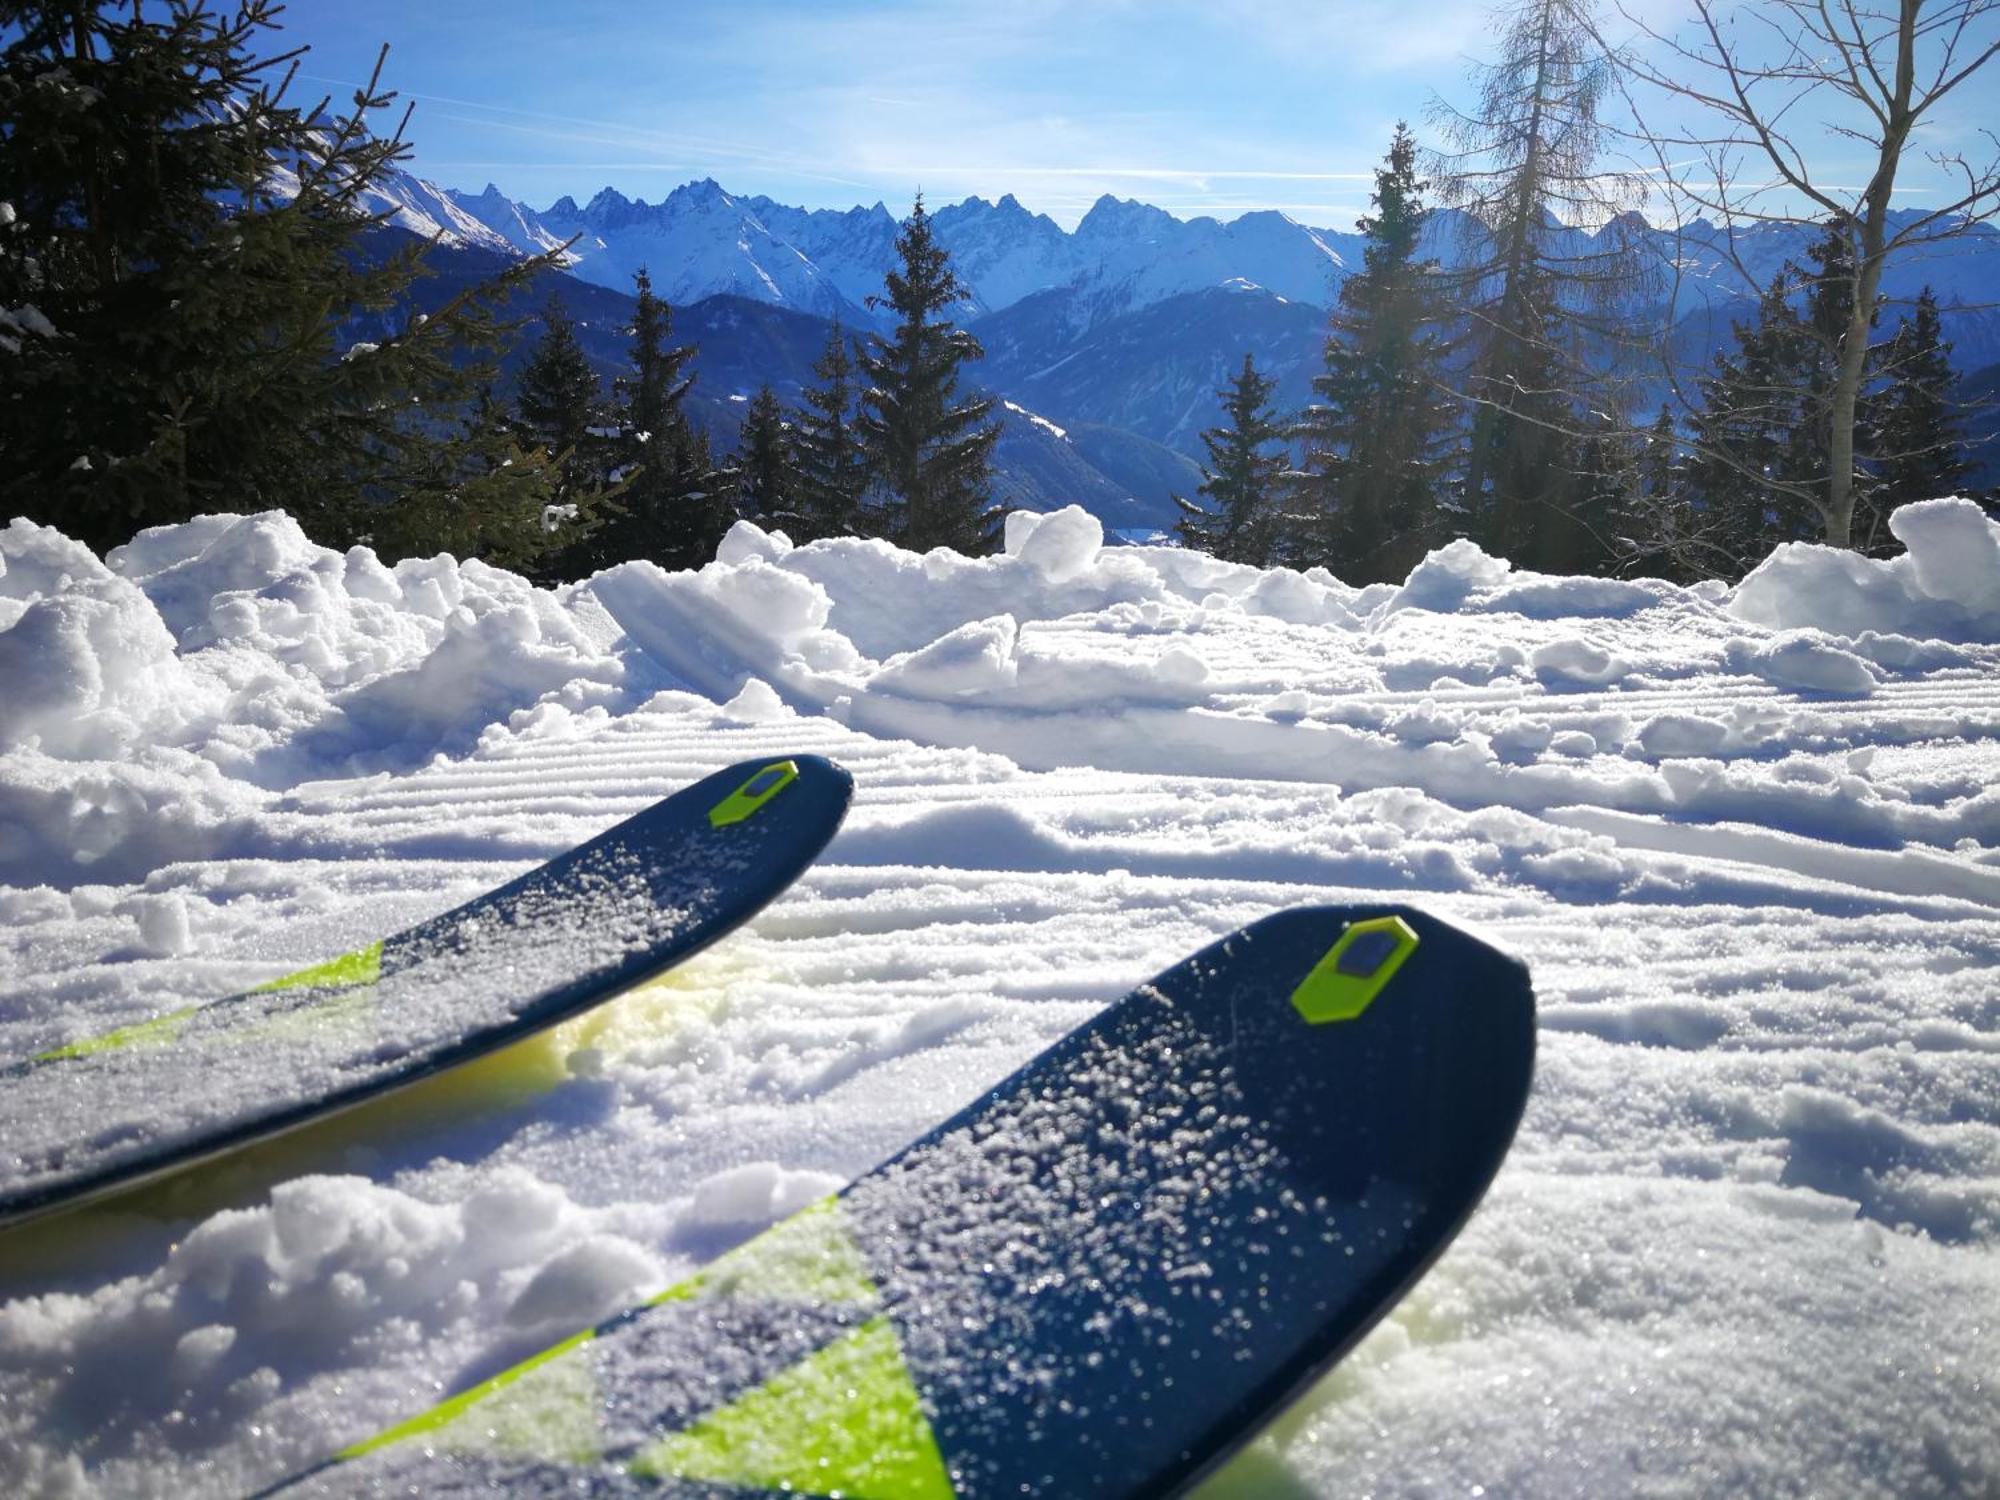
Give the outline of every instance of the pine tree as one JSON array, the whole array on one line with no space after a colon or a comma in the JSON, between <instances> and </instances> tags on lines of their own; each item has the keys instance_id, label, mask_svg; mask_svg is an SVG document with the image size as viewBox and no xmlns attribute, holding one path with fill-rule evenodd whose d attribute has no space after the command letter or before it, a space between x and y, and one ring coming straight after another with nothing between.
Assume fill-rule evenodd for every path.
<instances>
[{"instance_id":1,"label":"pine tree","mask_svg":"<svg viewBox=\"0 0 2000 1500\"><path fill-rule=\"evenodd\" d=\"M898 316L894 333L861 356L861 368L870 385L861 398L860 430L874 485L882 498L884 532L901 546L920 551L943 545L971 555L992 551L999 538L999 516L989 499L991 454L1001 428L988 420L996 403L991 398L957 399L961 364L984 356L976 339L950 322L947 311L967 293L950 268L948 253L935 239L920 195L896 242L900 265L886 274L886 296L870 299L870 305L886 304Z\"/></svg>"},{"instance_id":2,"label":"pine tree","mask_svg":"<svg viewBox=\"0 0 2000 1500\"><path fill-rule=\"evenodd\" d=\"M1428 215L1416 169L1416 141L1399 122L1385 164L1376 172L1375 213L1356 224L1368 240L1362 269L1343 284L1325 351L1326 370L1312 382L1321 403L1308 408L1291 431L1305 452L1291 507L1303 532L1295 552L1354 583L1402 579L1437 537L1436 512L1443 456L1454 422L1445 400L1437 328L1445 319L1436 295L1436 265L1417 254Z\"/></svg>"},{"instance_id":3,"label":"pine tree","mask_svg":"<svg viewBox=\"0 0 2000 1500\"><path fill-rule=\"evenodd\" d=\"M1448 116L1444 125L1459 153L1439 163L1440 201L1463 210L1472 234L1465 262L1452 273L1464 326L1465 392L1475 404L1466 443L1460 506L1482 544L1522 564L1553 570L1575 567L1588 551L1591 519L1582 515L1574 443L1587 410L1615 410L1619 403L1592 367L1625 336L1620 312L1643 280L1619 212L1634 186L1596 163L1606 131L1597 116L1612 74L1586 0L1517 0L1501 17L1500 56L1479 69L1482 98L1475 114ZM1604 233L1585 240L1568 226L1604 222Z\"/></svg>"},{"instance_id":4,"label":"pine tree","mask_svg":"<svg viewBox=\"0 0 2000 1500\"><path fill-rule=\"evenodd\" d=\"M1971 469L1965 460L1965 442L1950 395L1954 375L1950 362L1951 344L1943 340L1935 295L1927 285L1919 295L1913 318L1905 316L1887 350L1883 373L1890 386L1880 399L1873 448L1879 486L1872 499L1882 522L1901 504L1963 493ZM1862 534L1857 526L1856 545L1877 552L1893 541L1882 524L1879 536Z\"/></svg>"},{"instance_id":5,"label":"pine tree","mask_svg":"<svg viewBox=\"0 0 2000 1500\"><path fill-rule=\"evenodd\" d=\"M467 499L436 476L455 471L466 418L508 332L494 310L552 260L530 259L420 318L407 296L430 248L421 242L385 256L372 236L388 216L365 208L370 190L409 153L401 128L385 139L370 135L365 118L393 101L374 75L343 115L284 102L299 50L258 56L275 26L272 0L241 0L230 10L66 0L0 2L0 196L14 215L0 235L0 305L17 331L0 340L8 390L0 410L0 511L51 523L99 549L206 509L288 506L319 539L340 545L377 532L423 536L426 509ZM520 464L501 467L480 486L502 531L540 510L551 476Z\"/></svg>"},{"instance_id":6,"label":"pine tree","mask_svg":"<svg viewBox=\"0 0 2000 1500\"><path fill-rule=\"evenodd\" d=\"M1251 355L1246 352L1240 372L1218 394L1228 418L1227 425L1209 429L1201 435L1210 458L1198 493L1209 498L1210 506L1175 496L1182 515L1176 529L1183 543L1225 561L1269 566L1276 541L1276 489L1286 464L1286 454L1263 451L1285 435L1268 407L1275 382L1256 373Z\"/></svg>"},{"instance_id":7,"label":"pine tree","mask_svg":"<svg viewBox=\"0 0 2000 1500\"><path fill-rule=\"evenodd\" d=\"M739 438L736 466L740 474L740 491L744 514L767 521L792 514L794 506L793 465L790 428L772 387L767 382L751 401Z\"/></svg>"},{"instance_id":8,"label":"pine tree","mask_svg":"<svg viewBox=\"0 0 2000 1500\"><path fill-rule=\"evenodd\" d=\"M515 428L527 442L549 453L558 479L556 501L574 504L578 496L602 489L607 466L606 439L609 418L603 409L602 385L577 339L575 329L559 296L550 296L543 310L544 333L535 345L517 381Z\"/></svg>"},{"instance_id":9,"label":"pine tree","mask_svg":"<svg viewBox=\"0 0 2000 1500\"><path fill-rule=\"evenodd\" d=\"M804 408L794 415L792 449L798 541L845 535L855 532L861 500L869 478L860 432L853 418L853 368L844 331L837 320L813 372L821 383L804 389Z\"/></svg>"}]
</instances>

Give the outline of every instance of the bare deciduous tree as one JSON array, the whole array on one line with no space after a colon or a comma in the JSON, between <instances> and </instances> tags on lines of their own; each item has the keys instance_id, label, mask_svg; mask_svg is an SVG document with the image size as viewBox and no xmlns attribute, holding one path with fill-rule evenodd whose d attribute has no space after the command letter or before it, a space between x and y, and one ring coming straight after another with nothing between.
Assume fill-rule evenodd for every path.
<instances>
[{"instance_id":1,"label":"bare deciduous tree","mask_svg":"<svg viewBox=\"0 0 2000 1500\"><path fill-rule=\"evenodd\" d=\"M1592 426L1589 413L1624 406L1611 372L1622 370L1632 307L1649 291L1646 265L1620 212L1638 202L1644 182L1634 174L1607 169L1600 159L1612 128L1599 118L1615 72L1597 31L1592 0L1505 0L1494 12L1498 56L1473 67L1479 98L1468 112L1440 103L1433 112L1449 148L1431 159L1440 204L1459 210L1464 239L1459 264L1441 279L1441 290L1462 312L1463 397L1473 403L1461 491L1463 509L1483 543L1526 565L1563 570L1597 565L1605 549L1576 490L1576 452Z\"/></svg>"},{"instance_id":2,"label":"bare deciduous tree","mask_svg":"<svg viewBox=\"0 0 2000 1500\"><path fill-rule=\"evenodd\" d=\"M1690 0L1694 16L1689 34L1669 35L1628 9L1623 14L1654 45L1621 55L1626 73L1692 116L1686 129L1641 130L1658 155L1658 171L1682 205L1719 221L1727 243L1743 228L1769 222L1818 223L1846 236L1852 287L1828 400L1827 480L1802 495L1819 511L1828 543L1849 546L1854 511L1856 413L1865 382L1871 332L1881 303L1883 271L1892 258L1961 234L2000 207L2000 139L1984 130L1982 149L1918 152L1917 132L2000 51L2000 0L1758 0ZM1920 153L1950 185L1940 203L1892 221L1891 204L1905 160ZM1867 164L1860 182L1834 184L1824 168L1829 138L1859 152Z\"/></svg>"}]
</instances>

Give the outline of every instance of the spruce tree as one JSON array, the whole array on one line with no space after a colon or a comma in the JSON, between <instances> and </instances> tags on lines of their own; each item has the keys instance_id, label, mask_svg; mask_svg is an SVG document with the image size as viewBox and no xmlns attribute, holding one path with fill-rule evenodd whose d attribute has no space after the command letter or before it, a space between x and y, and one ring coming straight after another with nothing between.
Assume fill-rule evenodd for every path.
<instances>
[{"instance_id":1,"label":"spruce tree","mask_svg":"<svg viewBox=\"0 0 2000 1500\"><path fill-rule=\"evenodd\" d=\"M733 514L729 493L734 475L713 465L706 434L693 430L682 408L694 378L683 371L696 352L693 346L671 347L672 309L653 293L649 274L642 268L634 275L637 300L631 331L631 373L614 382L617 463L614 476L625 484L616 513L597 538L593 557L598 567L630 559L646 559L672 569L697 567L709 561Z\"/></svg>"},{"instance_id":2,"label":"spruce tree","mask_svg":"<svg viewBox=\"0 0 2000 1500\"><path fill-rule=\"evenodd\" d=\"M1691 424L1695 454L1688 471L1694 505L1707 521L1706 534L1716 543L1715 570L1718 576L1740 575L1781 542L1820 539L1835 486L1828 465L1846 339L1852 336L1855 280L1849 235L1834 223L1809 247L1809 264L1786 263L1761 296L1755 322L1735 325L1735 348L1717 354L1713 372L1700 383L1702 403ZM1881 446L1877 431L1883 416L1879 390L1869 389L1854 415L1858 469L1841 488L1851 520L1854 545L1892 548L1875 493L1879 483L1866 456ZM1874 386L1880 359L1871 354L1869 368Z\"/></svg>"},{"instance_id":3,"label":"spruce tree","mask_svg":"<svg viewBox=\"0 0 2000 1500\"><path fill-rule=\"evenodd\" d=\"M609 419L603 408L602 385L577 339L574 326L560 297L552 294L543 309L544 332L534 346L516 384L515 428L526 441L549 454L558 478L556 501L574 504L577 497L601 489L607 464L606 439Z\"/></svg>"},{"instance_id":4,"label":"spruce tree","mask_svg":"<svg viewBox=\"0 0 2000 1500\"><path fill-rule=\"evenodd\" d=\"M1951 344L1943 340L1936 298L1928 285L1920 293L1913 317L1904 317L1887 351L1882 374L1890 384L1880 400L1873 441L1879 487L1872 498L1883 521L1901 504L1963 493L1971 470L1965 460L1964 439L1950 393L1954 378L1950 360ZM1893 540L1882 525L1880 536L1855 536L1856 545L1878 551Z\"/></svg>"},{"instance_id":5,"label":"spruce tree","mask_svg":"<svg viewBox=\"0 0 2000 1500\"><path fill-rule=\"evenodd\" d=\"M1268 407L1275 381L1257 374L1251 354L1246 353L1239 373L1218 393L1229 422L1201 434L1210 459L1197 493L1209 498L1208 506L1176 495L1182 514L1176 528L1183 544L1226 561L1267 567L1272 561L1276 539L1277 484L1287 462L1285 453L1264 451L1285 436Z\"/></svg>"},{"instance_id":6,"label":"spruce tree","mask_svg":"<svg viewBox=\"0 0 2000 1500\"><path fill-rule=\"evenodd\" d=\"M1797 471L1816 462L1808 437L1812 424L1803 402L1812 341L1792 300L1799 280L1795 267L1777 274L1760 298L1755 321L1733 324L1734 349L1717 352L1711 373L1699 382L1700 404L1691 421L1692 454L1687 476L1691 508L1705 540L1703 567L1708 576L1740 576L1781 541L1804 539L1812 534L1809 503L1791 481L1810 482L1811 474Z\"/></svg>"},{"instance_id":7,"label":"spruce tree","mask_svg":"<svg viewBox=\"0 0 2000 1500\"><path fill-rule=\"evenodd\" d=\"M1715 560L1702 534L1701 519L1691 506L1684 450L1670 409L1663 405L1652 426L1640 437L1630 491L1621 513L1614 517L1614 539L1622 572L1689 583L1712 575Z\"/></svg>"},{"instance_id":8,"label":"spruce tree","mask_svg":"<svg viewBox=\"0 0 2000 1500\"><path fill-rule=\"evenodd\" d=\"M684 566L697 567L713 560L719 543L742 513L737 503L742 476L732 462L715 460L707 431L688 424L682 428L682 440L676 451L675 484L685 504L690 549Z\"/></svg>"},{"instance_id":9,"label":"spruce tree","mask_svg":"<svg viewBox=\"0 0 2000 1500\"><path fill-rule=\"evenodd\" d=\"M744 514L767 521L791 515L794 507L791 431L773 389L768 383L761 387L749 405L739 438L736 462Z\"/></svg>"},{"instance_id":10,"label":"spruce tree","mask_svg":"<svg viewBox=\"0 0 2000 1500\"><path fill-rule=\"evenodd\" d=\"M898 317L892 336L862 355L860 363L869 385L862 398L861 434L874 485L881 498L883 531L900 545L920 551L943 545L968 554L990 552L998 542L1000 516L989 497L991 456L1001 428L988 420L996 403L992 398L959 399L957 388L961 365L984 355L976 339L950 322L949 309L966 295L933 231L920 194L896 241L900 265L886 274L886 296L870 299L870 306L887 305Z\"/></svg>"},{"instance_id":11,"label":"spruce tree","mask_svg":"<svg viewBox=\"0 0 2000 1500\"><path fill-rule=\"evenodd\" d=\"M1568 506L1545 523L1543 538L1544 555L1563 558L1563 571L1604 574L1629 561L1627 546L1619 539L1631 529L1631 518L1645 507L1645 468L1650 436L1603 412L1587 412L1569 446L1574 466L1566 487Z\"/></svg>"},{"instance_id":12,"label":"spruce tree","mask_svg":"<svg viewBox=\"0 0 2000 1500\"><path fill-rule=\"evenodd\" d=\"M1455 424L1445 397L1438 328L1444 321L1433 261L1418 256L1428 214L1416 169L1416 144L1407 127L1399 123L1385 163L1376 173L1375 214L1356 223L1367 239L1363 268L1343 283L1325 350L1325 371L1312 382L1320 401L1303 414L1290 433L1304 448L1304 459L1291 502L1299 560L1321 563L1351 583L1400 580L1438 538L1436 519L1443 458Z\"/></svg>"},{"instance_id":13,"label":"spruce tree","mask_svg":"<svg viewBox=\"0 0 2000 1500\"><path fill-rule=\"evenodd\" d=\"M376 233L389 214L365 208L370 193L408 152L401 129L383 139L368 132L366 117L393 102L375 74L342 114L285 102L298 50L268 53L278 7L269 0L241 0L230 9L63 0L0 2L0 198L13 212L0 237L0 304L13 328L0 343L8 390L0 406L0 512L48 522L100 549L204 510L287 506L320 540L341 545L379 532L423 536L425 509L473 502L440 476L459 474L466 421L507 332L495 309L551 260L531 259L419 318L408 297L430 247L418 241L386 254ZM491 524L451 527L471 550L513 552L539 535L519 531L549 494L550 477L533 466L502 466L480 483Z\"/></svg>"},{"instance_id":14,"label":"spruce tree","mask_svg":"<svg viewBox=\"0 0 2000 1500\"><path fill-rule=\"evenodd\" d=\"M566 500L555 456L539 446L522 447L511 421L484 389L456 429L424 450L402 479L403 503L371 512L371 530L359 538L383 555L397 558L443 552L458 557L477 556L492 565L521 573L546 586L568 581L567 560L577 554L600 524L607 492L591 489Z\"/></svg>"},{"instance_id":15,"label":"spruce tree","mask_svg":"<svg viewBox=\"0 0 2000 1500\"><path fill-rule=\"evenodd\" d=\"M820 383L804 389L804 408L794 415L792 425L793 486L797 516L795 537L802 541L854 533L862 497L868 485L868 470L853 412L853 365L848 352L846 335L837 320L813 372Z\"/></svg>"}]
</instances>

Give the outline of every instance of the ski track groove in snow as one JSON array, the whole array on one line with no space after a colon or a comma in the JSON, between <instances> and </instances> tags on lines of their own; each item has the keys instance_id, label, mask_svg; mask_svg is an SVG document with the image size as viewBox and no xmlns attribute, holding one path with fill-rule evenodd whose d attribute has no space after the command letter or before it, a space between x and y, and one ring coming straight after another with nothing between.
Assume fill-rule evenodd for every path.
<instances>
[{"instance_id":1,"label":"ski track groove in snow","mask_svg":"<svg viewBox=\"0 0 2000 1500\"><path fill-rule=\"evenodd\" d=\"M1537 1085L1519 1141L1487 1204L1412 1298L1215 1485L1210 1494L1981 1495L2000 1485L1994 1402L2000 1323L2000 601L1940 604L1885 563L1862 636L1804 548L1744 587L1785 623L1753 624L1717 595L1522 577L1466 551L1439 553L1397 595L1142 549L1100 551L1079 511L1011 526L1006 557L968 565L856 543L799 550L742 528L701 576L628 568L560 596L448 559L400 566L391 586L268 517L153 533L112 572L45 533L0 532L0 696L36 707L0 717L0 812L30 832L0 839L0 1037L14 1056L268 979L448 908L734 759L813 751L855 773L855 807L825 858L751 925L676 973L524 1047L495 1069L296 1136L129 1203L0 1237L0 1492L27 1495L235 1494L314 1460L655 1289L876 1163L1147 976L1217 935L1293 901L1416 901L1520 954L1534 967L1543 1023ZM234 641L267 695L208 720L205 652L146 634L147 591L173 566L176 621L231 620L256 614L249 563L320 589L325 658L299 651L282 610ZM5 655L6 628L45 595L121 628L66 636L82 669L59 681ZM285 737L339 723L353 692L409 704L422 733L314 760ZM454 639L479 687L393 681ZM362 681L326 690L312 672L367 659Z\"/></svg>"}]
</instances>

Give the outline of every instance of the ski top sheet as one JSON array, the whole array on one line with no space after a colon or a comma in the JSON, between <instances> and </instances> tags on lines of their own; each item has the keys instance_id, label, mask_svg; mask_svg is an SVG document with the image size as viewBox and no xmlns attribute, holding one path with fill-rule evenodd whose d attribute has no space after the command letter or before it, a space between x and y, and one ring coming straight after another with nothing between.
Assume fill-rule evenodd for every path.
<instances>
[{"instance_id":1,"label":"ski top sheet","mask_svg":"<svg viewBox=\"0 0 2000 1500\"><path fill-rule=\"evenodd\" d=\"M1505 1156L1531 1083L1535 1008L1524 966L1415 909L1295 908L1251 925L1144 984L897 1157L650 1300L349 1449L278 1489L289 1495L811 1495L863 1500L997 1500L1000 1496L1134 1497L1173 1494L1222 1461L1355 1343L1412 1286L1466 1220Z\"/></svg>"},{"instance_id":2,"label":"ski top sheet","mask_svg":"<svg viewBox=\"0 0 2000 1500\"><path fill-rule=\"evenodd\" d=\"M361 949L241 994L58 1046L0 1070L0 1225L73 1205L338 1111L497 1049L589 1007L712 944L780 894L822 850L845 814L852 778L816 755L793 755L736 764L676 793L568 853L465 905Z\"/></svg>"}]
</instances>

